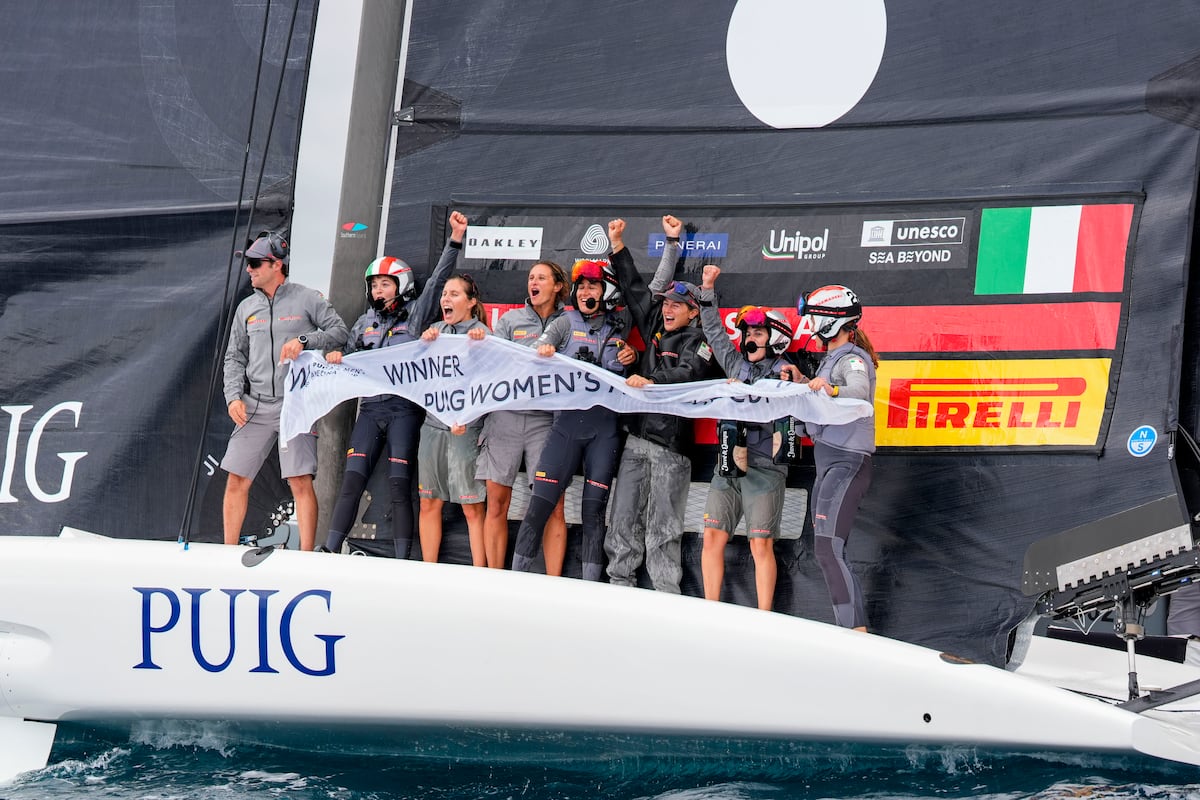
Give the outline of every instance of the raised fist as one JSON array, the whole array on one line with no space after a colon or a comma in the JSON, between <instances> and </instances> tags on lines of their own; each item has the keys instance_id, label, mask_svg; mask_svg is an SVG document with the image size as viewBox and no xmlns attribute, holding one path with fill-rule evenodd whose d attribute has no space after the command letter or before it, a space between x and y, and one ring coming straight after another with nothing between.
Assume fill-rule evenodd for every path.
<instances>
[{"instance_id":1,"label":"raised fist","mask_svg":"<svg viewBox=\"0 0 1200 800\"><path fill-rule=\"evenodd\" d=\"M453 211L450 215L449 220L452 232L451 239L457 242L461 242L468 226L468 218L459 211Z\"/></svg>"}]
</instances>

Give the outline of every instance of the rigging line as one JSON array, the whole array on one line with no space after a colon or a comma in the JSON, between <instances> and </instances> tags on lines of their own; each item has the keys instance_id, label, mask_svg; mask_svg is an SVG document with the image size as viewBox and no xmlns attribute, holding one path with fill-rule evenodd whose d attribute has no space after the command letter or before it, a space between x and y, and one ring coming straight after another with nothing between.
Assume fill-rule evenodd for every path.
<instances>
[{"instance_id":1,"label":"rigging line","mask_svg":"<svg viewBox=\"0 0 1200 800\"><path fill-rule=\"evenodd\" d=\"M271 9L273 0L268 0L260 36L260 44L238 191L238 201L235 205L232 229L233 233L222 296L221 312L217 329L217 345L214 350L210 366L210 376L199 440L193 464L192 474L179 531L179 540L187 548L190 539L196 494L209 426L212 398L217 386L218 375L222 375L223 356L227 343L237 284L234 268L236 259L233 254L238 248L239 221L252 148ZM292 18L273 105L271 119L262 153L262 165L246 222L246 236L251 228L261 186L262 176L269 150L271 134L280 98L280 88L287 69L287 60L291 45L300 0L294 0Z\"/></svg>"},{"instance_id":2,"label":"rigging line","mask_svg":"<svg viewBox=\"0 0 1200 800\"><path fill-rule=\"evenodd\" d=\"M1200 448L1195 439L1190 433L1184 425L1178 425L1177 430L1181 433L1184 440L1195 457L1200 461Z\"/></svg>"},{"instance_id":3,"label":"rigging line","mask_svg":"<svg viewBox=\"0 0 1200 800\"><path fill-rule=\"evenodd\" d=\"M296 181L296 172L298 172L298 154L304 116L307 100L307 91L302 91L300 97L300 105L297 112L297 123L295 140L292 145L292 151L296 156L296 166L294 170L287 205L287 218L291 220L295 205ZM312 59L315 42L316 24L319 14L320 0L313 0L311 28L308 33L308 48L305 55L303 75L301 85L307 87L311 73ZM290 47L290 32L289 34L289 49ZM292 14L296 13L295 6Z\"/></svg>"},{"instance_id":4,"label":"rigging line","mask_svg":"<svg viewBox=\"0 0 1200 800\"><path fill-rule=\"evenodd\" d=\"M287 72L286 68L291 46L293 39L300 0L294 0L287 38L279 76L275 89L275 96L267 126L266 141L263 148L263 154L255 184L254 192L247 222L247 236L249 235L250 223L256 210L264 178L267 161L267 156L272 138L280 101L285 76ZM287 208L288 238L290 240L291 208ZM292 185L294 193L294 186L295 182L293 177ZM298 136L295 144L298 148Z\"/></svg>"}]
</instances>

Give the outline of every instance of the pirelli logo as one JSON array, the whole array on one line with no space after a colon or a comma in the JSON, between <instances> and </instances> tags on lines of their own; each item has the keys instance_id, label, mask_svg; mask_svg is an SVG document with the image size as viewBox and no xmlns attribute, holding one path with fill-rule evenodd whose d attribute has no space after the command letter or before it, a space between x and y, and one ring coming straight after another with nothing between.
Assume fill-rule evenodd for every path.
<instances>
[{"instance_id":1,"label":"pirelli logo","mask_svg":"<svg viewBox=\"0 0 1200 800\"><path fill-rule=\"evenodd\" d=\"M880 365L876 401L876 433L878 446L933 447L1091 446L1097 444L1109 385L1110 359L1053 359L1045 360L1009 360L884 362Z\"/></svg>"}]
</instances>

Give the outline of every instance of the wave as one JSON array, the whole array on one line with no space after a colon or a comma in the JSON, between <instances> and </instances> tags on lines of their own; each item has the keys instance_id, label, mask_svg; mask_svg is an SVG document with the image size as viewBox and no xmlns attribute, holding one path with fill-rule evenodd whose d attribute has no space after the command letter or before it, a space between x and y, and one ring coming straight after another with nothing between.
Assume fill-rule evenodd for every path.
<instances>
[{"instance_id":1,"label":"wave","mask_svg":"<svg viewBox=\"0 0 1200 800\"><path fill-rule=\"evenodd\" d=\"M50 765L0 789L2 800L100 800L209 800L259 800L264 792L295 800L386 800L465 800L507 798L518 800L784 800L791 798L837 797L867 800L916 800L967 797L997 800L1082 798L1106 800L1200 797L1196 770L1148 759L1100 754L992 751L967 747L874 747L860 744L783 742L712 738L433 728L400 736L394 731L363 731L338 737L289 725L290 738L227 722L137 723L124 731L62 727Z\"/></svg>"}]
</instances>

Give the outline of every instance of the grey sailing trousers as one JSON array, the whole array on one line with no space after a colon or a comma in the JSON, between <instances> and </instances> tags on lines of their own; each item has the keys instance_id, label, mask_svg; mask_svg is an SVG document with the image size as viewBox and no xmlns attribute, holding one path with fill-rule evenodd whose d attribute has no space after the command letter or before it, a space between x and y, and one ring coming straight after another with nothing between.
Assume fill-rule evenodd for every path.
<instances>
[{"instance_id":1,"label":"grey sailing trousers","mask_svg":"<svg viewBox=\"0 0 1200 800\"><path fill-rule=\"evenodd\" d=\"M688 492L691 476L691 464L689 458L650 441L630 434L621 458L605 543L610 584L636 586L636 569L644 562L656 590L679 594L681 575L681 543Z\"/></svg>"}]
</instances>

